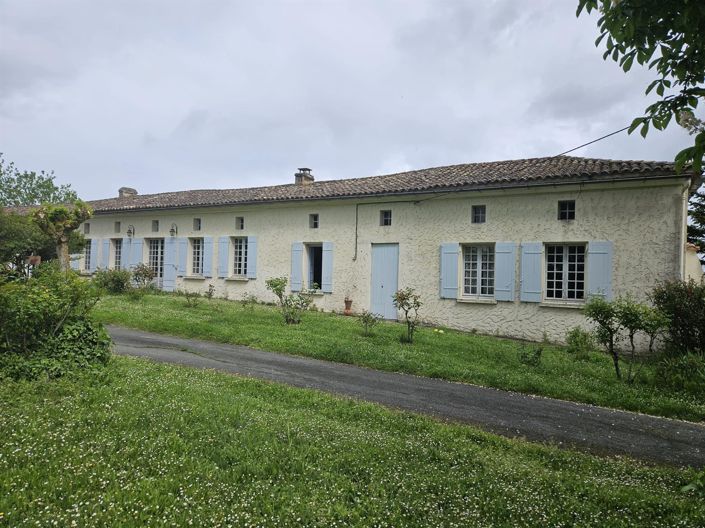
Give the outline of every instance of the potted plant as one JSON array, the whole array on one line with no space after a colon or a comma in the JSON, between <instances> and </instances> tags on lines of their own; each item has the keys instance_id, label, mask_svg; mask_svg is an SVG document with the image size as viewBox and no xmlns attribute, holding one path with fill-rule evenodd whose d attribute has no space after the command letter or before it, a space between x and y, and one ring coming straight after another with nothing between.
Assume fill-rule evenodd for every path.
<instances>
[{"instance_id":1,"label":"potted plant","mask_svg":"<svg viewBox=\"0 0 705 528\"><path fill-rule=\"evenodd\" d=\"M352 309L351 309L353 301L352 300L349 296L350 295L346 295L344 302L345 304L344 315L348 316L352 315Z\"/></svg>"}]
</instances>

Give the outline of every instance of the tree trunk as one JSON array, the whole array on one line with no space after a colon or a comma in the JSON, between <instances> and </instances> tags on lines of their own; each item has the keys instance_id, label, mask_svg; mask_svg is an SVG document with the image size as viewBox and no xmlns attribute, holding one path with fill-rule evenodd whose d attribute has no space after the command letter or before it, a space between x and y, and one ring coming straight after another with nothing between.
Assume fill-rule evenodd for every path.
<instances>
[{"instance_id":1,"label":"tree trunk","mask_svg":"<svg viewBox=\"0 0 705 528\"><path fill-rule=\"evenodd\" d=\"M622 379L621 372L619 364L619 353L615 349L614 340L612 337L610 340L610 353L613 359L613 361L617 378L621 380Z\"/></svg>"},{"instance_id":2,"label":"tree trunk","mask_svg":"<svg viewBox=\"0 0 705 528\"><path fill-rule=\"evenodd\" d=\"M60 269L63 272L67 272L70 268L70 263L68 243L68 237L63 236L58 239L56 248L57 252L57 256L59 261Z\"/></svg>"}]
</instances>

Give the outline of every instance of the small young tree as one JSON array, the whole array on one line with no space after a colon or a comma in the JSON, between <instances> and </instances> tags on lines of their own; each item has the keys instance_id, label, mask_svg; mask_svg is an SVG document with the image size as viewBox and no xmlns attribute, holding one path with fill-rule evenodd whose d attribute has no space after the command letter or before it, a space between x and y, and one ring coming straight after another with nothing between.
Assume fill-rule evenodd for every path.
<instances>
[{"instance_id":1,"label":"small young tree","mask_svg":"<svg viewBox=\"0 0 705 528\"><path fill-rule=\"evenodd\" d=\"M408 287L398 290L393 296L393 300L395 307L403 312L407 330L405 338L405 342L409 343L413 343L413 339L414 333L418 324L418 314L419 310L422 305L420 295L417 294L413 288Z\"/></svg>"},{"instance_id":2,"label":"small young tree","mask_svg":"<svg viewBox=\"0 0 705 528\"><path fill-rule=\"evenodd\" d=\"M654 350L653 350L656 339L664 334L668 327L669 319L663 312L656 308L647 307L649 308L643 312L643 331L649 338L649 355L653 354Z\"/></svg>"},{"instance_id":3,"label":"small young tree","mask_svg":"<svg viewBox=\"0 0 705 528\"><path fill-rule=\"evenodd\" d=\"M370 337L372 328L378 323L380 318L375 314L366 310L364 310L359 316L359 321L363 328L363 334Z\"/></svg>"},{"instance_id":4,"label":"small young tree","mask_svg":"<svg viewBox=\"0 0 705 528\"><path fill-rule=\"evenodd\" d=\"M640 369L634 371L633 366L637 358L636 354L635 335L639 332L644 330L644 316L649 307L638 303L629 297L618 298L614 305L617 319L620 325L627 333L630 345L630 350L629 365L627 373L626 381L631 384L635 379Z\"/></svg>"},{"instance_id":5,"label":"small young tree","mask_svg":"<svg viewBox=\"0 0 705 528\"><path fill-rule=\"evenodd\" d=\"M92 211L89 206L80 200L76 200L72 206L58 205L44 205L32 212L32 217L37 226L54 241L61 271L68 271L70 266L69 257L69 242L71 234L80 224L92 216Z\"/></svg>"},{"instance_id":6,"label":"small young tree","mask_svg":"<svg viewBox=\"0 0 705 528\"><path fill-rule=\"evenodd\" d=\"M597 325L596 334L597 341L604 346L612 358L617 378L622 379L619 361L620 360L619 351L617 344L621 327L619 322L615 305L599 296L594 296L589 299L584 308L584 313L587 318L591 320Z\"/></svg>"},{"instance_id":7,"label":"small young tree","mask_svg":"<svg viewBox=\"0 0 705 528\"><path fill-rule=\"evenodd\" d=\"M138 289L144 290L151 284L154 279L156 275L153 269L149 266L143 263L140 263L133 267L132 272L132 277L134 282Z\"/></svg>"},{"instance_id":8,"label":"small young tree","mask_svg":"<svg viewBox=\"0 0 705 528\"><path fill-rule=\"evenodd\" d=\"M286 288L288 281L286 276L267 279L265 282L266 287L275 294L278 300L280 308L286 324L300 324L302 314L311 304L312 300L309 291L297 293L285 294Z\"/></svg>"}]
</instances>

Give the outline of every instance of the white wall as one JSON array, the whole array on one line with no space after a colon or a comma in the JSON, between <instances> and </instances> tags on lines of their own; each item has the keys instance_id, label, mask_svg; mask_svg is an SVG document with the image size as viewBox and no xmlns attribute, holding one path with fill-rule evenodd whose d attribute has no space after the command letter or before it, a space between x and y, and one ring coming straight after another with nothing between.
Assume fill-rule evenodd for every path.
<instances>
[{"instance_id":1,"label":"white wall","mask_svg":"<svg viewBox=\"0 0 705 528\"><path fill-rule=\"evenodd\" d=\"M414 202L378 198L358 205L358 242L355 260L355 231L356 201L349 200L129 213L100 214L91 219L90 239L124 237L128 224L135 227L137 237L168 236L172 222L178 226L178 237L214 236L213 278L205 280L177 279L177 288L204 291L213 283L218 295L236 299L252 293L262 300L275 300L264 284L266 278L290 274L291 242L334 242L333 293L316 298L316 304L326 310L342 311L346 294L353 298L353 311L368 309L370 304L371 244L386 242L400 244L399 287L412 286L421 294L424 304L422 315L427 322L468 330L539 340L545 335L551 340L562 341L567 328L585 322L580 310L518 301L493 304L470 304L439 298L439 247L442 242L470 243L507 241L586 242L593 240L611 240L614 246L613 287L615 296L628 294L645 301L647 292L661 279L681 278L683 267L683 194L687 181L670 179L660 182L620 184L615 183L459 193L411 198ZM218 236L258 236L257 279L243 282L227 281L216 277ZM557 221L557 200L576 199L576 220ZM486 224L470 224L470 211L473 203L487 206ZM379 225L379 209L392 209L393 225L386 228ZM320 228L309 229L308 213L319 213ZM237 232L234 227L236 216L245 216L245 229ZM192 232L193 217L202 218L202 231ZM151 233L152 219L160 219L160 233ZM113 222L121 221L121 235L113 233ZM517 260L517 289L519 265Z\"/></svg>"}]
</instances>

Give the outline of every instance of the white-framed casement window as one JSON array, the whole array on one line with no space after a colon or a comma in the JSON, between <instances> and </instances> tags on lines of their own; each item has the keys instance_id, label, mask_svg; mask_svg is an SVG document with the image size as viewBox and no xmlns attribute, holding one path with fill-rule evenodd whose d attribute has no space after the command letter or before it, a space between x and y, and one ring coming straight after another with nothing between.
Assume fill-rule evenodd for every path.
<instances>
[{"instance_id":1,"label":"white-framed casement window","mask_svg":"<svg viewBox=\"0 0 705 528\"><path fill-rule=\"evenodd\" d=\"M493 297L495 284L495 251L493 245L465 245L463 249L463 296Z\"/></svg>"},{"instance_id":2,"label":"white-framed casement window","mask_svg":"<svg viewBox=\"0 0 705 528\"><path fill-rule=\"evenodd\" d=\"M486 222L486 205L473 205L471 208L471 222L474 224L480 224Z\"/></svg>"},{"instance_id":3,"label":"white-framed casement window","mask_svg":"<svg viewBox=\"0 0 705 528\"><path fill-rule=\"evenodd\" d=\"M148 265L155 275L155 281L157 285L161 286L161 281L164 275L164 247L165 243L163 238L157 239L148 239Z\"/></svg>"},{"instance_id":4,"label":"white-framed casement window","mask_svg":"<svg viewBox=\"0 0 705 528\"><path fill-rule=\"evenodd\" d=\"M233 275L237 277L243 277L247 276L247 266L248 254L247 256L248 248L247 237L233 237L232 242L234 259L233 260Z\"/></svg>"},{"instance_id":5,"label":"white-framed casement window","mask_svg":"<svg viewBox=\"0 0 705 528\"><path fill-rule=\"evenodd\" d=\"M191 275L198 276L203 275L203 266L204 244L203 238L191 238Z\"/></svg>"},{"instance_id":6,"label":"white-framed casement window","mask_svg":"<svg viewBox=\"0 0 705 528\"><path fill-rule=\"evenodd\" d=\"M119 270L122 268L122 245L123 239L113 239L113 265L114 269Z\"/></svg>"},{"instance_id":7,"label":"white-framed casement window","mask_svg":"<svg viewBox=\"0 0 705 528\"><path fill-rule=\"evenodd\" d=\"M545 248L546 262L546 282L545 295L546 299L575 300L585 300L585 260L586 244L546 244Z\"/></svg>"},{"instance_id":8,"label":"white-framed casement window","mask_svg":"<svg viewBox=\"0 0 705 528\"><path fill-rule=\"evenodd\" d=\"M84 250L84 271L88 272L91 268L91 255L92 239L86 239L86 244Z\"/></svg>"}]
</instances>

